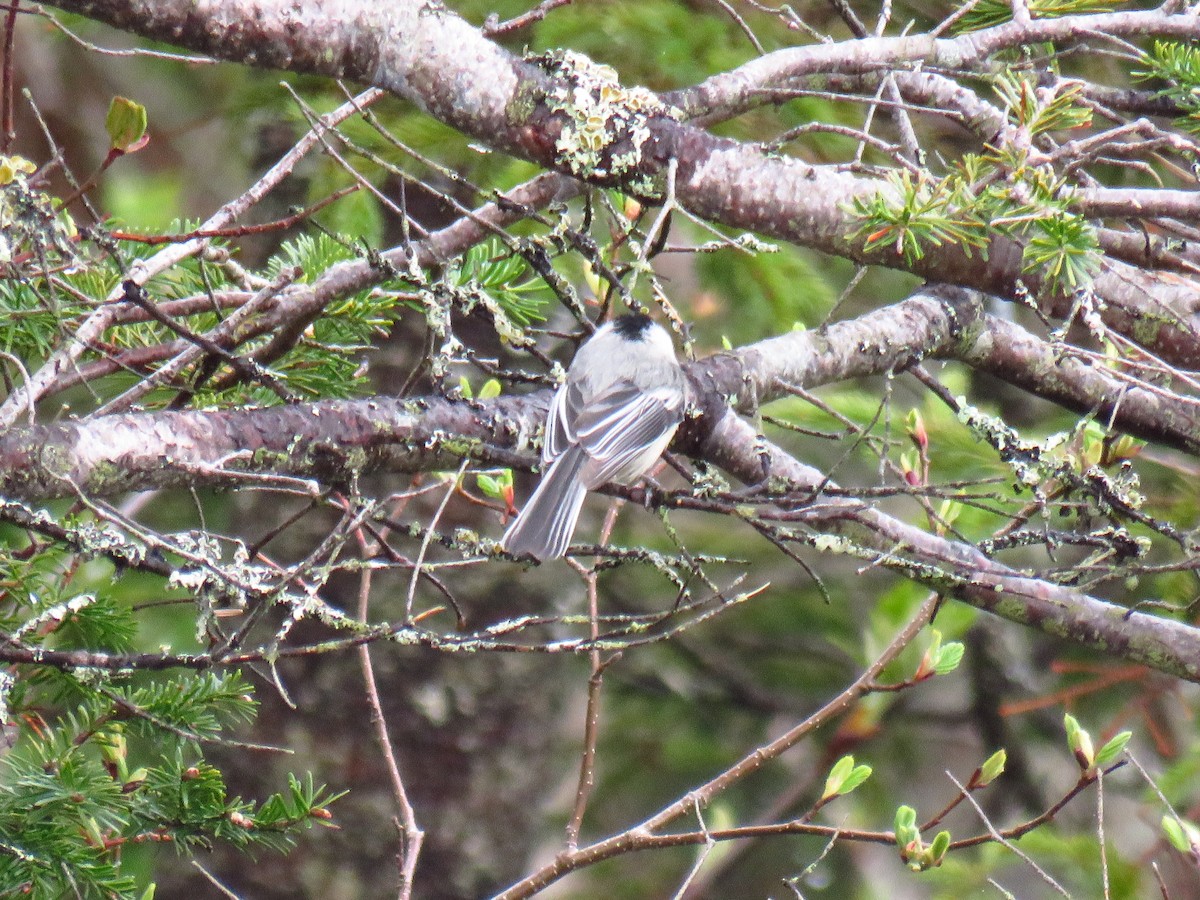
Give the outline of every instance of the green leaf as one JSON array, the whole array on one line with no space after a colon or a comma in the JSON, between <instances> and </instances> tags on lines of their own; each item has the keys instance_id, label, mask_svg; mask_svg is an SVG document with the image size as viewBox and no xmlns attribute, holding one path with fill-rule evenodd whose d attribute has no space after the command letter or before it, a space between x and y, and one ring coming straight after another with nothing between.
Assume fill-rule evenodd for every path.
<instances>
[{"instance_id":1,"label":"green leaf","mask_svg":"<svg viewBox=\"0 0 1200 900\"><path fill-rule=\"evenodd\" d=\"M941 865L951 843L951 833L947 830L941 830L935 837L928 850L926 855L928 864L937 867Z\"/></svg>"},{"instance_id":2,"label":"green leaf","mask_svg":"<svg viewBox=\"0 0 1200 900\"><path fill-rule=\"evenodd\" d=\"M840 758L832 767L827 777L821 801L838 795L842 792L843 786L853 771L855 764L853 755L847 755Z\"/></svg>"},{"instance_id":3,"label":"green leaf","mask_svg":"<svg viewBox=\"0 0 1200 900\"><path fill-rule=\"evenodd\" d=\"M487 496L504 501L510 497L513 486L513 475L511 469L505 469L495 477L481 473L476 476L477 485L482 493Z\"/></svg>"},{"instance_id":4,"label":"green leaf","mask_svg":"<svg viewBox=\"0 0 1200 900\"><path fill-rule=\"evenodd\" d=\"M931 640L917 668L914 678L919 681L935 675L946 675L955 670L961 662L964 652L964 646L958 642L952 642L943 646L941 632L934 628L931 632Z\"/></svg>"},{"instance_id":5,"label":"green leaf","mask_svg":"<svg viewBox=\"0 0 1200 900\"><path fill-rule=\"evenodd\" d=\"M1002 748L991 755L980 768L980 773L976 783L978 787L985 787L1004 772L1006 764L1006 750Z\"/></svg>"},{"instance_id":6,"label":"green leaf","mask_svg":"<svg viewBox=\"0 0 1200 900\"><path fill-rule=\"evenodd\" d=\"M938 518L948 526L953 526L962 513L965 507L961 502L947 498L941 502L938 508Z\"/></svg>"},{"instance_id":7,"label":"green leaf","mask_svg":"<svg viewBox=\"0 0 1200 900\"><path fill-rule=\"evenodd\" d=\"M1064 80L1057 88L1040 87L1035 80L1010 70L1002 73L997 79L995 87L1013 123L1028 130L1031 134L1082 127L1091 122L1091 110L1081 105L1082 83Z\"/></svg>"},{"instance_id":8,"label":"green leaf","mask_svg":"<svg viewBox=\"0 0 1200 900\"><path fill-rule=\"evenodd\" d=\"M839 794L845 795L850 793L860 786L873 774L873 770L871 766L864 764L858 764L852 771L843 784Z\"/></svg>"},{"instance_id":9,"label":"green leaf","mask_svg":"<svg viewBox=\"0 0 1200 900\"><path fill-rule=\"evenodd\" d=\"M923 417L916 407L910 409L905 418L906 431L910 439L917 447L922 449L927 448L929 443L928 434Z\"/></svg>"},{"instance_id":10,"label":"green leaf","mask_svg":"<svg viewBox=\"0 0 1200 900\"><path fill-rule=\"evenodd\" d=\"M1098 237L1092 225L1078 216L1063 212L1034 221L1031 234L1023 250L1023 270L1027 272L1041 271L1055 289L1068 293L1090 284L1100 265Z\"/></svg>"},{"instance_id":11,"label":"green leaf","mask_svg":"<svg viewBox=\"0 0 1200 900\"><path fill-rule=\"evenodd\" d=\"M897 843L904 855L905 849L912 845L920 843L920 834L916 824L916 813L915 809L906 805L901 805L896 811L894 823L894 831Z\"/></svg>"},{"instance_id":12,"label":"green leaf","mask_svg":"<svg viewBox=\"0 0 1200 900\"><path fill-rule=\"evenodd\" d=\"M464 297L473 297L511 320L511 324L497 320L497 328L502 330L513 325L522 327L545 319L544 308L549 298L548 288L541 279L532 275L527 262L497 239L491 239L473 247L450 266L446 280L463 291Z\"/></svg>"},{"instance_id":13,"label":"green leaf","mask_svg":"<svg viewBox=\"0 0 1200 900\"><path fill-rule=\"evenodd\" d=\"M1200 845L1200 829L1188 820L1177 818L1173 815L1167 814L1162 817L1162 828L1168 840L1174 848L1183 853L1194 853Z\"/></svg>"},{"instance_id":14,"label":"green leaf","mask_svg":"<svg viewBox=\"0 0 1200 900\"><path fill-rule=\"evenodd\" d=\"M501 394L502 387L499 381L495 379L489 379L481 388L478 394L478 400L484 400L493 399Z\"/></svg>"},{"instance_id":15,"label":"green leaf","mask_svg":"<svg viewBox=\"0 0 1200 900\"><path fill-rule=\"evenodd\" d=\"M954 671L960 663L964 654L964 644L957 642L952 642L940 648L936 657L933 661L933 670L938 675L946 675Z\"/></svg>"},{"instance_id":16,"label":"green leaf","mask_svg":"<svg viewBox=\"0 0 1200 900\"><path fill-rule=\"evenodd\" d=\"M1070 14L1104 11L1118 4L1121 0L1028 0L1028 10L1033 18L1055 18ZM964 31L971 31L1002 24L1011 20L1013 7L1009 0L983 0L970 8L967 14L960 19L959 30Z\"/></svg>"},{"instance_id":17,"label":"green leaf","mask_svg":"<svg viewBox=\"0 0 1200 900\"><path fill-rule=\"evenodd\" d=\"M864 240L864 249L890 251L893 256L902 256L910 264L922 259L928 248L951 244L960 245L969 255L972 248L984 248L987 242L987 224L957 197L958 183L953 179L937 179L924 174L915 176L905 171L889 175L889 188L853 200L852 213L863 221L852 237Z\"/></svg>"},{"instance_id":18,"label":"green leaf","mask_svg":"<svg viewBox=\"0 0 1200 900\"><path fill-rule=\"evenodd\" d=\"M1076 745L1077 735L1081 729L1077 719L1069 713L1065 713L1063 721L1065 730L1067 734L1070 747L1073 750L1077 749Z\"/></svg>"},{"instance_id":19,"label":"green leaf","mask_svg":"<svg viewBox=\"0 0 1200 900\"><path fill-rule=\"evenodd\" d=\"M1152 52L1143 59L1148 69L1133 73L1142 78L1163 80L1167 85L1158 92L1176 102L1189 114L1176 124L1193 133L1200 132L1200 49L1190 43L1157 41L1154 45Z\"/></svg>"},{"instance_id":20,"label":"green leaf","mask_svg":"<svg viewBox=\"0 0 1200 900\"><path fill-rule=\"evenodd\" d=\"M1095 756L1095 765L1099 767L1105 767L1119 757L1133 735L1131 731L1123 731L1114 736L1102 746Z\"/></svg>"},{"instance_id":21,"label":"green leaf","mask_svg":"<svg viewBox=\"0 0 1200 900\"><path fill-rule=\"evenodd\" d=\"M105 126L114 150L124 153L131 152L143 146L147 127L147 115L145 107L135 101L117 95L112 100L106 117Z\"/></svg>"}]
</instances>

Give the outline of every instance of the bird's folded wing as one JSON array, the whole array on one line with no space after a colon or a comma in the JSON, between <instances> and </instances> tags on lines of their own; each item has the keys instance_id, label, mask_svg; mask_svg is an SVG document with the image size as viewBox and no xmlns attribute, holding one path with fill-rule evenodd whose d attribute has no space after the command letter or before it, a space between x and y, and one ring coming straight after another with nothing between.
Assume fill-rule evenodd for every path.
<instances>
[{"instance_id":1,"label":"bird's folded wing","mask_svg":"<svg viewBox=\"0 0 1200 900\"><path fill-rule=\"evenodd\" d=\"M678 390L664 387L645 392L629 382L622 381L586 405L574 422L575 439L591 459L582 476L589 489L613 480L624 480L636 477L653 463L654 459L641 459L647 455L656 456L663 450L659 443L678 426L683 414L683 397Z\"/></svg>"},{"instance_id":2,"label":"bird's folded wing","mask_svg":"<svg viewBox=\"0 0 1200 900\"><path fill-rule=\"evenodd\" d=\"M543 463L549 463L565 452L575 441L573 423L578 414L581 403L578 386L568 383L561 386L556 392L552 400L547 417L542 452Z\"/></svg>"}]
</instances>

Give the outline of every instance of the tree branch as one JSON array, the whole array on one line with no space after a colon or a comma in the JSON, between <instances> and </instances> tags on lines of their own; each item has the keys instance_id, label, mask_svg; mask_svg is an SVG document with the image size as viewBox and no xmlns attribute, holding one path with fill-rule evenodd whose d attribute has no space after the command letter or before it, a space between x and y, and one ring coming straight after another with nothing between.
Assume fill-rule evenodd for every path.
<instances>
[{"instance_id":1,"label":"tree branch","mask_svg":"<svg viewBox=\"0 0 1200 900\"><path fill-rule=\"evenodd\" d=\"M812 531L846 536L878 554L878 564L1005 618L1193 680L1200 680L1200 632L1180 623L1131 611L1011 570L970 547L917 529L854 500L818 495L832 484L822 473L769 444L726 405L733 394L751 408L784 392L788 384L806 385L901 368L915 359L903 331L920 346L934 347L1002 371L1011 354L1046 354L1052 352L1015 328L989 319L992 332L982 331L978 302L952 292L930 292L820 333L797 332L690 365L693 401L702 414L682 430L675 447L719 466L750 485L763 480L763 452L769 453L771 477L784 480L791 494L809 492L811 499L792 511ZM466 456L516 466L528 463L527 452L544 417L549 391L482 402L453 402L441 399L340 401L252 410L142 413L13 429L0 438L0 495L38 499L75 495L98 496L157 487L239 484L247 471L316 479L329 484L350 484L370 470L419 471L453 468ZM1086 366L1063 365L1051 375L1031 376L1025 386L1048 394L1056 391L1082 406L1093 397L1113 408L1117 421L1139 421L1145 403L1169 404L1166 398L1114 382ZM1196 449L1194 413L1185 417L1181 400L1176 414L1144 417L1147 427L1161 419L1163 429L1180 428L1181 445Z\"/></svg>"},{"instance_id":2,"label":"tree branch","mask_svg":"<svg viewBox=\"0 0 1200 900\"><path fill-rule=\"evenodd\" d=\"M888 250L865 250L846 207L852 199L890 191L886 182L763 152L677 121L666 107L657 108L624 92L606 109L603 145L585 158L579 154L568 97L579 79L596 77L581 56L569 67L552 60L541 66L508 53L453 13L412 0L388 3L213 0L199 16L191 0L61 0L56 5L136 33L249 64L360 79L402 95L467 135L545 166L603 185L617 185L652 199L661 194L668 165L676 161L675 199L682 207L702 217L864 263L882 265L1012 299L1041 294L1045 286L1037 274L1023 271L1020 248L1008 239L994 238L984 256L951 242L930 249L919 259L907 259ZM812 72L859 73L920 64L970 69L998 51L1032 42L1072 42L1099 35L1189 39L1195 35L1198 14L1155 11L1072 16L1009 23L948 40L921 36L872 38L777 51L698 85L686 115L728 106L739 94L776 87ZM1104 322L1174 363L1200 369L1200 330L1195 319L1200 293L1191 279L1162 279L1114 260L1100 269L1092 284ZM1072 311L1071 297L1041 296L1044 311L1062 318ZM235 30L206 27L209 20L245 23Z\"/></svg>"},{"instance_id":3,"label":"tree branch","mask_svg":"<svg viewBox=\"0 0 1200 900\"><path fill-rule=\"evenodd\" d=\"M464 454L506 464L527 464L529 458L517 455L532 446L551 394L545 390L522 396L467 403L434 398L329 401L261 409L179 411L117 415L11 429L0 436L0 495L34 501L73 496L108 497L129 491L186 486L227 487L245 482L247 474L314 478L331 484L349 484L360 474L377 470L400 472L428 471L457 466ZM1013 324L984 314L979 296L943 286L921 291L903 302L815 331L795 331L687 365L693 404L715 423L730 402L748 413L796 387L810 388L851 378L898 372L924 358L959 359L1077 412L1094 413L1122 431L1200 454L1200 414L1191 400L1108 372L1039 339ZM367 263L347 263L328 278L357 283L372 272ZM676 447L695 450L701 441L684 429Z\"/></svg>"},{"instance_id":4,"label":"tree branch","mask_svg":"<svg viewBox=\"0 0 1200 900\"><path fill-rule=\"evenodd\" d=\"M832 484L821 471L803 464L767 441L730 410L724 415L701 445L701 455L746 482L757 483L763 476L763 452L768 453L770 476L787 481L797 492L809 492L811 500L793 511L813 532L841 535L876 553L875 564L895 570L938 591L1005 618L1106 653L1126 658L1192 681L1200 681L1200 630L1179 622L1132 611L1038 579L1028 577L990 559L971 546L922 531L855 500L818 494ZM849 544L829 549L850 553Z\"/></svg>"}]
</instances>

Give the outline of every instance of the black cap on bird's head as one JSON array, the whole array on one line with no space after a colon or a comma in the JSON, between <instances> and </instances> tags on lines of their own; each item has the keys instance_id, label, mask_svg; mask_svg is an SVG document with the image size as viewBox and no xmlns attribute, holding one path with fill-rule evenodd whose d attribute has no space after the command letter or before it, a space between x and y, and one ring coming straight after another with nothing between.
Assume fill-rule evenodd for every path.
<instances>
[{"instance_id":1,"label":"black cap on bird's head","mask_svg":"<svg viewBox=\"0 0 1200 900\"><path fill-rule=\"evenodd\" d=\"M627 340L636 341L642 340L647 332L654 324L650 317L641 313L635 313L620 316L612 321L613 330Z\"/></svg>"}]
</instances>

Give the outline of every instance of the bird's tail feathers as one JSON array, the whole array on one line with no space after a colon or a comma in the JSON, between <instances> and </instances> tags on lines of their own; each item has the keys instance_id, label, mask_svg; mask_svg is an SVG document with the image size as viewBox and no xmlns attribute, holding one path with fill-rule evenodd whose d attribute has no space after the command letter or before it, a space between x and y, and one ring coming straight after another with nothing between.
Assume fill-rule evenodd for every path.
<instances>
[{"instance_id":1,"label":"bird's tail feathers","mask_svg":"<svg viewBox=\"0 0 1200 900\"><path fill-rule=\"evenodd\" d=\"M501 544L506 551L517 556L528 554L541 561L557 558L564 554L572 538L587 490L580 480L580 470L588 457L579 446L571 446L552 463L519 515L503 536Z\"/></svg>"}]
</instances>

